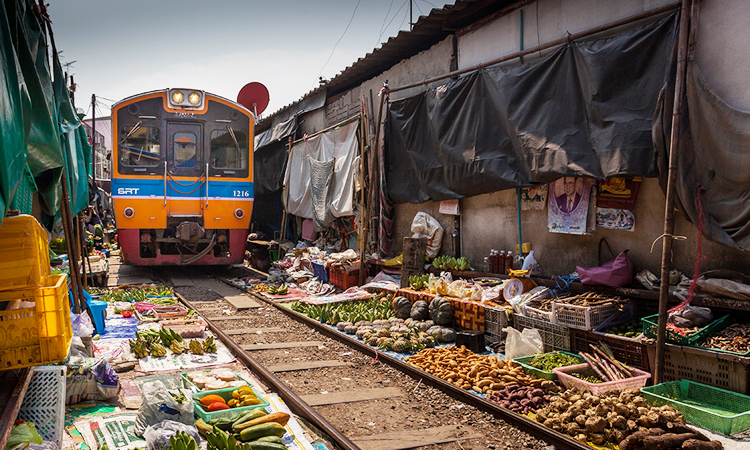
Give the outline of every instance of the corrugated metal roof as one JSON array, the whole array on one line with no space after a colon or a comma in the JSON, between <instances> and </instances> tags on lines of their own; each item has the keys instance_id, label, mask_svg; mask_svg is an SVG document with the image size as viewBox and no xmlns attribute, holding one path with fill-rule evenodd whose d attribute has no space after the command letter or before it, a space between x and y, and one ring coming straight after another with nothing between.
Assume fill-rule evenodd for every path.
<instances>
[{"instance_id":1,"label":"corrugated metal roof","mask_svg":"<svg viewBox=\"0 0 750 450\"><path fill-rule=\"evenodd\" d=\"M433 46L458 30L520 1L516 0L457 0L454 5L447 5L439 9L432 9L427 16L420 16L411 31L401 31L378 48L360 58L324 84L302 96L301 100L327 89L328 97L347 91L389 69L401 61L409 58ZM292 107L299 102L295 102L278 110L264 118L256 124L256 132L269 128L275 115Z\"/></svg>"}]
</instances>

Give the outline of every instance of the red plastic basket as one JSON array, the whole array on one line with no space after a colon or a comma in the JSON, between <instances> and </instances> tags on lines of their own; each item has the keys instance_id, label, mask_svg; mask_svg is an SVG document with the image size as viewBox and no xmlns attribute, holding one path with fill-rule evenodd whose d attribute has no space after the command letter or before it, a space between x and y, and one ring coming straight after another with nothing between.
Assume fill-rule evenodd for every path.
<instances>
[{"instance_id":1,"label":"red plastic basket","mask_svg":"<svg viewBox=\"0 0 750 450\"><path fill-rule=\"evenodd\" d=\"M331 283L332 284L340 289L344 290L358 285L359 269L353 270L348 272L336 266L331 266L329 270L329 274Z\"/></svg>"}]
</instances>

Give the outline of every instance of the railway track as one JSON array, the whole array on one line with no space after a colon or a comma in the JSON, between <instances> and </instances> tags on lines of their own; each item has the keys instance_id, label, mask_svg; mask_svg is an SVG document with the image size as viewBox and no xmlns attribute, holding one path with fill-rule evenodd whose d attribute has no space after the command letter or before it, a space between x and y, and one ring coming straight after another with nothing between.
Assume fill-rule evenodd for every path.
<instances>
[{"instance_id":1,"label":"railway track","mask_svg":"<svg viewBox=\"0 0 750 450\"><path fill-rule=\"evenodd\" d=\"M251 291L243 292L225 280L226 272L193 268L158 268L156 278L173 283L181 301L207 319L211 330L257 375L283 398L294 412L328 434L338 448L384 450L409 449L461 449L465 450L521 448L538 449L590 449L586 446L459 388L306 317Z\"/></svg>"}]
</instances>

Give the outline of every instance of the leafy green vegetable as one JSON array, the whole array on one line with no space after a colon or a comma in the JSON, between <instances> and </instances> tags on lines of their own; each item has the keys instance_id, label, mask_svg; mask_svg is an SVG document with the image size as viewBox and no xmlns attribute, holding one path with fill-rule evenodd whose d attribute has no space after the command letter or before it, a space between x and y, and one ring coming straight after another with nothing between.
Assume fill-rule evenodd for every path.
<instances>
[{"instance_id":1,"label":"leafy green vegetable","mask_svg":"<svg viewBox=\"0 0 750 450\"><path fill-rule=\"evenodd\" d=\"M527 364L533 367L550 373L555 368L579 364L580 360L577 358L554 350L553 352L537 355Z\"/></svg>"}]
</instances>

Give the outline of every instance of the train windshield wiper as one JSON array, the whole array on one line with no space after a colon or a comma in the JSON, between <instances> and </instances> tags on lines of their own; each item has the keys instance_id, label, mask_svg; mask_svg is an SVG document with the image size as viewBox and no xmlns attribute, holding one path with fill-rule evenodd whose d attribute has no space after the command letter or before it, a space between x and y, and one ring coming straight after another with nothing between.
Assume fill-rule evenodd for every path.
<instances>
[{"instance_id":1,"label":"train windshield wiper","mask_svg":"<svg viewBox=\"0 0 750 450\"><path fill-rule=\"evenodd\" d=\"M143 122L139 120L128 133L119 143L118 145L122 145L133 133L139 129L142 123Z\"/></svg>"}]
</instances>

